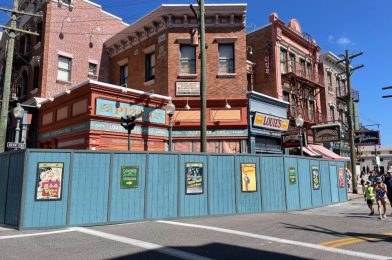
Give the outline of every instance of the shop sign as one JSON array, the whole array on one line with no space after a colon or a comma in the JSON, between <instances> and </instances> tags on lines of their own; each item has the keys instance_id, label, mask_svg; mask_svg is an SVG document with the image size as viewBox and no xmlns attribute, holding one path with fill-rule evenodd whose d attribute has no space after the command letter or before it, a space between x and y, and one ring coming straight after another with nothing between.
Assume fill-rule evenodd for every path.
<instances>
[{"instance_id":1,"label":"shop sign","mask_svg":"<svg viewBox=\"0 0 392 260\"><path fill-rule=\"evenodd\" d=\"M100 121L91 121L90 124L91 124L90 129L92 130L105 131L123 133L127 133L127 129L126 131L119 123L117 124ZM159 128L147 126L144 126L136 125L134 129L132 130L132 134L138 134L152 136L167 137L168 135L168 130L166 129Z\"/></svg>"},{"instance_id":2,"label":"shop sign","mask_svg":"<svg viewBox=\"0 0 392 260\"><path fill-rule=\"evenodd\" d=\"M282 134L281 138L282 142L282 147L287 148L296 147L300 147L300 140L299 133L289 133L285 134ZM307 137L305 133L303 131L302 134L302 141L303 147L307 146Z\"/></svg>"},{"instance_id":3,"label":"shop sign","mask_svg":"<svg viewBox=\"0 0 392 260\"><path fill-rule=\"evenodd\" d=\"M316 143L332 142L336 142L341 140L341 135L340 124L333 124L329 125L321 125L313 126L311 127L313 131L314 141Z\"/></svg>"},{"instance_id":4,"label":"shop sign","mask_svg":"<svg viewBox=\"0 0 392 260\"><path fill-rule=\"evenodd\" d=\"M196 82L176 82L176 96L200 96L200 82L198 81Z\"/></svg>"},{"instance_id":5,"label":"shop sign","mask_svg":"<svg viewBox=\"0 0 392 260\"><path fill-rule=\"evenodd\" d=\"M139 182L139 167L135 165L130 165L132 166L122 166L121 169L121 180L120 178L121 183L120 185L121 189L138 188Z\"/></svg>"},{"instance_id":6,"label":"shop sign","mask_svg":"<svg viewBox=\"0 0 392 260\"><path fill-rule=\"evenodd\" d=\"M208 130L207 133L207 137L230 137L234 136L239 137L247 137L248 135L248 130L246 129L240 130ZM187 131L173 131L173 137L200 137L200 131L198 130L191 130Z\"/></svg>"},{"instance_id":7,"label":"shop sign","mask_svg":"<svg viewBox=\"0 0 392 260\"><path fill-rule=\"evenodd\" d=\"M371 146L380 145L380 135L379 131L375 131L369 130L367 131L355 131L355 138L354 136L355 142L355 146Z\"/></svg>"},{"instance_id":8,"label":"shop sign","mask_svg":"<svg viewBox=\"0 0 392 260\"><path fill-rule=\"evenodd\" d=\"M282 131L287 131L288 129L289 124L289 120L260 113L256 113L255 115L254 124L252 124L256 127L271 129Z\"/></svg>"},{"instance_id":9,"label":"shop sign","mask_svg":"<svg viewBox=\"0 0 392 260\"><path fill-rule=\"evenodd\" d=\"M162 109L157 109L149 107L145 107L137 105L134 105L127 103L97 98L96 103L95 114L97 115L110 117L119 118L126 115L137 116L142 115L135 120L140 121L151 123L162 124L166 124L166 112Z\"/></svg>"},{"instance_id":10,"label":"shop sign","mask_svg":"<svg viewBox=\"0 0 392 260\"><path fill-rule=\"evenodd\" d=\"M203 164L201 163L186 163L185 166L185 185L186 185L185 189L185 193L188 195L193 194L191 195L198 194L202 194L203 192Z\"/></svg>"},{"instance_id":11,"label":"shop sign","mask_svg":"<svg viewBox=\"0 0 392 260\"><path fill-rule=\"evenodd\" d=\"M39 135L38 139L41 140L54 138L56 137L68 135L83 131L88 130L89 128L89 122L85 122L80 124L79 124L63 128L48 132L39 134Z\"/></svg>"},{"instance_id":12,"label":"shop sign","mask_svg":"<svg viewBox=\"0 0 392 260\"><path fill-rule=\"evenodd\" d=\"M62 196L62 187L63 177L64 163L50 163L42 162L38 163L36 179L35 186L36 187L35 194L35 200L40 201L52 201L61 200Z\"/></svg>"},{"instance_id":13,"label":"shop sign","mask_svg":"<svg viewBox=\"0 0 392 260\"><path fill-rule=\"evenodd\" d=\"M296 184L296 168L294 167L290 167L288 171L289 175L289 184L292 185Z\"/></svg>"},{"instance_id":14,"label":"shop sign","mask_svg":"<svg viewBox=\"0 0 392 260\"><path fill-rule=\"evenodd\" d=\"M241 182L242 192L255 192L257 191L256 174L256 164L254 163L242 163L241 166Z\"/></svg>"}]
</instances>

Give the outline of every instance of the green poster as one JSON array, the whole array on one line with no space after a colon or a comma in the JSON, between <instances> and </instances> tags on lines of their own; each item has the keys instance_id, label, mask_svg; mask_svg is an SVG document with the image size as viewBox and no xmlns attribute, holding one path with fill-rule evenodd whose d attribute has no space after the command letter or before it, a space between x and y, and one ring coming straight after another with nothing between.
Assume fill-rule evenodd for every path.
<instances>
[{"instance_id":1,"label":"green poster","mask_svg":"<svg viewBox=\"0 0 392 260\"><path fill-rule=\"evenodd\" d=\"M296 169L294 167L290 167L288 173L289 171L289 182L291 185L296 184Z\"/></svg>"},{"instance_id":2,"label":"green poster","mask_svg":"<svg viewBox=\"0 0 392 260\"><path fill-rule=\"evenodd\" d=\"M138 188L139 180L139 167L134 165L130 166L122 166L121 169L121 187L122 189L131 188Z\"/></svg>"}]
</instances>

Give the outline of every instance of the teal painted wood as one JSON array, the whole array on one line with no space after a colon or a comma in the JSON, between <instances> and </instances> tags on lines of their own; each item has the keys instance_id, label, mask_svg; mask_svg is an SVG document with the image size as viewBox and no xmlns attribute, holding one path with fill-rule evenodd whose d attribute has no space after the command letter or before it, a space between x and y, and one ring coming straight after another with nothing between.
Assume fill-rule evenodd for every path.
<instances>
[{"instance_id":1,"label":"teal painted wood","mask_svg":"<svg viewBox=\"0 0 392 260\"><path fill-rule=\"evenodd\" d=\"M177 176L178 172L178 156L170 154L149 154L149 161L148 170L149 168L147 183L148 188L147 199L147 219L168 218L177 217L177 208L178 200L177 196L178 188L178 180Z\"/></svg>"},{"instance_id":2,"label":"teal painted wood","mask_svg":"<svg viewBox=\"0 0 392 260\"><path fill-rule=\"evenodd\" d=\"M312 206L312 181L310 171L310 164L308 159L298 159L298 176L300 199L300 206L302 209L307 208L311 208Z\"/></svg>"},{"instance_id":3,"label":"teal painted wood","mask_svg":"<svg viewBox=\"0 0 392 260\"><path fill-rule=\"evenodd\" d=\"M9 161L10 155L8 154L1 154L0 157L0 208L0 224L4 224L5 218L5 212L7 193L7 187L9 172Z\"/></svg>"},{"instance_id":4,"label":"teal painted wood","mask_svg":"<svg viewBox=\"0 0 392 260\"><path fill-rule=\"evenodd\" d=\"M339 201L342 202L346 201L348 200L347 189L347 185L345 177L345 171L344 162L338 162L337 165L337 169L338 171L340 167L341 168L343 172L343 180L342 180L344 184L343 187L340 187L339 179L339 175L338 178Z\"/></svg>"},{"instance_id":5,"label":"teal painted wood","mask_svg":"<svg viewBox=\"0 0 392 260\"><path fill-rule=\"evenodd\" d=\"M329 162L327 161L320 161L320 175L322 194L322 201L323 205L326 205L331 204L332 200L331 190L331 186Z\"/></svg>"},{"instance_id":6,"label":"teal painted wood","mask_svg":"<svg viewBox=\"0 0 392 260\"><path fill-rule=\"evenodd\" d=\"M9 176L7 184L8 186L6 198L6 204L5 217L4 224L17 227L19 226L22 189L23 182L23 178L24 162L25 153L23 152L14 153L10 154L9 167Z\"/></svg>"},{"instance_id":7,"label":"teal painted wood","mask_svg":"<svg viewBox=\"0 0 392 260\"><path fill-rule=\"evenodd\" d=\"M300 197L299 186L298 173L297 162L297 158L287 157L285 157L284 160L284 176L286 187L286 200L287 210L292 210L299 209L300 207ZM295 183L291 185L289 178L289 168L295 168L296 178Z\"/></svg>"},{"instance_id":8,"label":"teal painted wood","mask_svg":"<svg viewBox=\"0 0 392 260\"><path fill-rule=\"evenodd\" d=\"M255 156L236 156L235 161L236 159L236 167L235 171L236 175L235 177L236 181L235 182L237 186L237 207L238 213L253 213L261 211L261 184L260 186L261 180L261 169L260 164L259 157ZM241 164L248 164L252 163L256 164L256 192L243 192L241 188L243 176L241 174Z\"/></svg>"},{"instance_id":9,"label":"teal painted wood","mask_svg":"<svg viewBox=\"0 0 392 260\"><path fill-rule=\"evenodd\" d=\"M48 227L65 226L66 224L67 205L68 193L69 171L70 153L52 152L31 152L29 157L27 177L27 183L25 192L24 217L22 224L23 228L31 228ZM61 200L57 201L35 201L36 193L36 182L38 166L38 162L56 162L56 163L60 162L64 163L61 197Z\"/></svg>"},{"instance_id":10,"label":"teal painted wood","mask_svg":"<svg viewBox=\"0 0 392 260\"><path fill-rule=\"evenodd\" d=\"M179 159L180 169L178 173L179 177L179 190L180 198L179 202L180 206L179 216L182 217L199 216L203 216L208 215L208 171L207 156L203 155L181 155ZM203 194L191 194L187 195L185 190L186 184L186 175L185 164L188 163L203 163Z\"/></svg>"},{"instance_id":11,"label":"teal painted wood","mask_svg":"<svg viewBox=\"0 0 392 260\"><path fill-rule=\"evenodd\" d=\"M310 160L308 173L311 177L312 199L312 206L315 207L322 206L322 193L321 182L323 181L321 177L320 170L319 160ZM313 184L312 167L314 166L317 167L319 172L319 178L320 184L317 190L316 188Z\"/></svg>"},{"instance_id":12,"label":"teal painted wood","mask_svg":"<svg viewBox=\"0 0 392 260\"><path fill-rule=\"evenodd\" d=\"M332 203L336 203L339 202L339 194L338 179L337 168L335 164L331 165L333 164L329 163L329 171L330 177L331 183L330 181L331 187L331 201Z\"/></svg>"},{"instance_id":13,"label":"teal painted wood","mask_svg":"<svg viewBox=\"0 0 392 260\"><path fill-rule=\"evenodd\" d=\"M91 224L98 224L107 223L108 200L109 178L110 154L102 153L78 153L74 153L74 160L72 182L71 207L70 209L70 225Z\"/></svg>"},{"instance_id":14,"label":"teal painted wood","mask_svg":"<svg viewBox=\"0 0 392 260\"><path fill-rule=\"evenodd\" d=\"M261 180L262 184L262 188L263 194L262 199L263 211L286 211L286 200L284 176L284 170L283 157L261 157L262 176Z\"/></svg>"},{"instance_id":15,"label":"teal painted wood","mask_svg":"<svg viewBox=\"0 0 392 260\"><path fill-rule=\"evenodd\" d=\"M114 154L112 163L113 167L111 205L110 221L115 222L140 220L144 218L144 200L145 178L145 172L146 154L130 154L126 153L122 154ZM121 169L122 166L129 166L134 165L139 167L139 185L137 188L125 189L121 189L120 185Z\"/></svg>"},{"instance_id":16,"label":"teal painted wood","mask_svg":"<svg viewBox=\"0 0 392 260\"><path fill-rule=\"evenodd\" d=\"M210 155L209 160L209 170L210 178L211 182L209 183L210 193L210 215L232 214L236 212L235 201L235 189L234 185L238 185L240 189L240 183L234 183L235 176L234 169L234 156L228 156Z\"/></svg>"}]
</instances>

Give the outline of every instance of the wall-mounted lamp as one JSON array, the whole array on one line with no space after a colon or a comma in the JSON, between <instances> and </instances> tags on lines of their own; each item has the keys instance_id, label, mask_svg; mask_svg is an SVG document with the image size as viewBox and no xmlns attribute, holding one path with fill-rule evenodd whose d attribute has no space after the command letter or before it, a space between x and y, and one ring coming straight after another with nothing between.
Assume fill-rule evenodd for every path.
<instances>
[{"instance_id":1,"label":"wall-mounted lamp","mask_svg":"<svg viewBox=\"0 0 392 260\"><path fill-rule=\"evenodd\" d=\"M66 89L65 93L69 95L71 92L71 90L70 89Z\"/></svg>"},{"instance_id":2,"label":"wall-mounted lamp","mask_svg":"<svg viewBox=\"0 0 392 260\"><path fill-rule=\"evenodd\" d=\"M247 50L251 56L252 54L253 56L253 48L251 46L247 46Z\"/></svg>"},{"instance_id":3,"label":"wall-mounted lamp","mask_svg":"<svg viewBox=\"0 0 392 260\"><path fill-rule=\"evenodd\" d=\"M186 104L184 108L187 110L190 110L190 107L188 101L188 97L187 100Z\"/></svg>"},{"instance_id":4,"label":"wall-mounted lamp","mask_svg":"<svg viewBox=\"0 0 392 260\"><path fill-rule=\"evenodd\" d=\"M68 16L63 19L60 31L59 38L62 39L64 38L63 30L64 26L64 22L70 22L68 23L72 22L71 18Z\"/></svg>"},{"instance_id":5,"label":"wall-mounted lamp","mask_svg":"<svg viewBox=\"0 0 392 260\"><path fill-rule=\"evenodd\" d=\"M50 102L53 102L54 100L53 96L52 98L51 96L49 99Z\"/></svg>"},{"instance_id":6,"label":"wall-mounted lamp","mask_svg":"<svg viewBox=\"0 0 392 260\"><path fill-rule=\"evenodd\" d=\"M227 110L231 109L231 106L229 104L227 98L226 101L225 109L229 109Z\"/></svg>"}]
</instances>

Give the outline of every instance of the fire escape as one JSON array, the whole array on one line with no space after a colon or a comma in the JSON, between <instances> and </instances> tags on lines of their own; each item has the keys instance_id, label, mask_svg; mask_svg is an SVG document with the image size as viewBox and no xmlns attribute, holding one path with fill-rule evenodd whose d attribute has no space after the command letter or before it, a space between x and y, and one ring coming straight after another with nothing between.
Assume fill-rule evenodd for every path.
<instances>
[{"instance_id":1,"label":"fire escape","mask_svg":"<svg viewBox=\"0 0 392 260\"><path fill-rule=\"evenodd\" d=\"M304 38L307 40L309 52L306 59L292 60L291 57L286 60L285 64L281 62L281 66L284 66L281 75L283 85L289 88L290 92L290 106L288 112L288 117L292 122L299 115L303 116L305 126L308 126L322 123L327 121L327 117L321 113L319 113L317 98L324 86L324 81L322 65L317 61L313 59L314 55L313 54L316 47L309 34L305 34Z\"/></svg>"}]
</instances>

